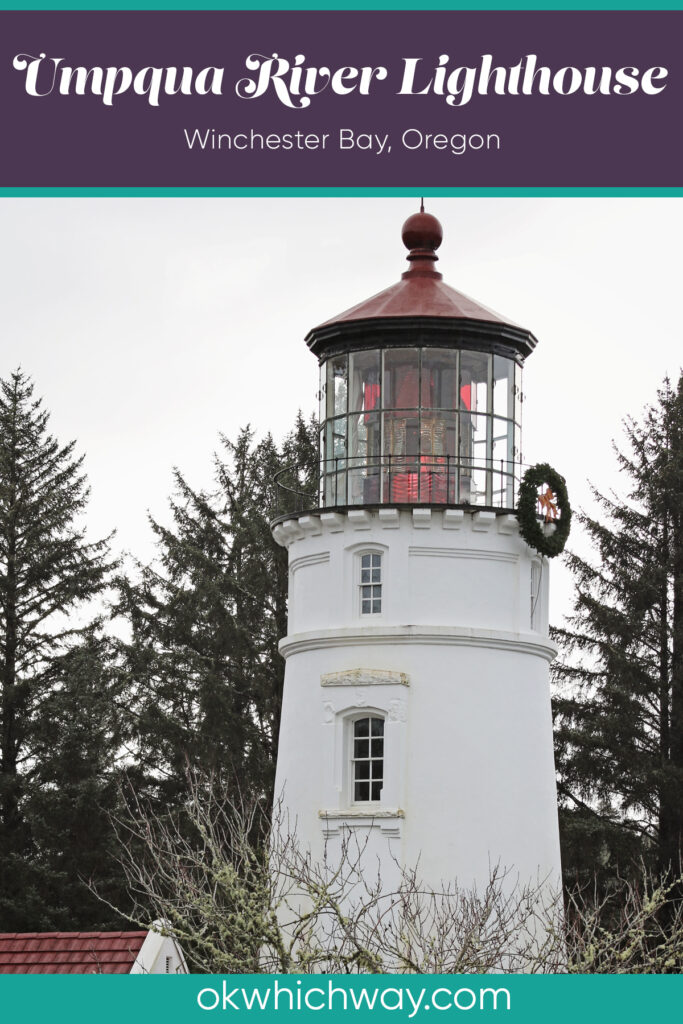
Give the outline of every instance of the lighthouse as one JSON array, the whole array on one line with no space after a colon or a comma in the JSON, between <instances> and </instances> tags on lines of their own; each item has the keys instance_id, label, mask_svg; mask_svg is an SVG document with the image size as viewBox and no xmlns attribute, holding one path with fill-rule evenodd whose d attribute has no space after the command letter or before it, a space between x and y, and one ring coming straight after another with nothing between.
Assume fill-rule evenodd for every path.
<instances>
[{"instance_id":1,"label":"lighthouse","mask_svg":"<svg viewBox=\"0 0 683 1024\"><path fill-rule=\"evenodd\" d=\"M349 835L362 840L363 860L389 891L403 871L417 868L422 883L436 890L445 885L483 889L496 867L518 882L560 884L560 858L548 667L556 651L548 638L548 561L520 536L516 507L522 474L522 368L538 343L532 333L446 285L436 267L443 231L437 219L422 209L402 225L408 264L398 283L313 328L305 339L320 368L320 489L273 523L274 538L289 551L288 633L279 646L286 663L275 797L299 844L316 860L334 863Z\"/></svg>"}]
</instances>

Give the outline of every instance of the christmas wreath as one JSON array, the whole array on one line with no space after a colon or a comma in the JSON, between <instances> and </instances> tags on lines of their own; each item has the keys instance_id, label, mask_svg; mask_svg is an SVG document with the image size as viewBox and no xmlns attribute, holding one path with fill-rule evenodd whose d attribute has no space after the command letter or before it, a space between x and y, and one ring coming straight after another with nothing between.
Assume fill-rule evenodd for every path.
<instances>
[{"instance_id":1,"label":"christmas wreath","mask_svg":"<svg viewBox=\"0 0 683 1024\"><path fill-rule=\"evenodd\" d=\"M517 511L521 535L528 545L547 557L555 557L563 551L569 534L572 514L564 478L548 464L537 464L526 471L520 489ZM553 523L555 528L552 532L545 533L537 512L539 504L544 515L545 523ZM546 487L540 495L538 491L540 487Z\"/></svg>"}]
</instances>

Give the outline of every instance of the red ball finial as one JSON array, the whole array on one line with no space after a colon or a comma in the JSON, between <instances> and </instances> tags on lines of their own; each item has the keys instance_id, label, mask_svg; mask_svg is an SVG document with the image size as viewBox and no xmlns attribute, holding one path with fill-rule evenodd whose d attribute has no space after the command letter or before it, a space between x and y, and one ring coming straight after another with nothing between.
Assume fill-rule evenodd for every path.
<instances>
[{"instance_id":1,"label":"red ball finial","mask_svg":"<svg viewBox=\"0 0 683 1024\"><path fill-rule=\"evenodd\" d=\"M422 203L420 212L412 215L405 222L402 229L402 239L405 246L410 250L425 250L433 252L440 247L443 237L443 229L437 218L430 214L424 212L424 207Z\"/></svg>"}]
</instances>

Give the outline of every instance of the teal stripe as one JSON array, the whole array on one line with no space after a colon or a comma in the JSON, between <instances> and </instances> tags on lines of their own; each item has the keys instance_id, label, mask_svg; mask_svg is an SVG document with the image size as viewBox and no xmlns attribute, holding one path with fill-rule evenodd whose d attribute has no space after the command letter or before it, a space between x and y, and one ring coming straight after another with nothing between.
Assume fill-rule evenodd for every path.
<instances>
[{"instance_id":1,"label":"teal stripe","mask_svg":"<svg viewBox=\"0 0 683 1024\"><path fill-rule=\"evenodd\" d=\"M228 197L275 197L288 198L353 197L414 197L418 196L463 198L468 197L641 197L654 198L683 197L683 187L513 187L427 188L414 187L341 188L307 187L275 187L271 188L151 187L147 188L93 187L0 188L0 197L59 197L63 198L94 197L201 197L205 198Z\"/></svg>"},{"instance_id":2,"label":"teal stripe","mask_svg":"<svg viewBox=\"0 0 683 1024\"><path fill-rule=\"evenodd\" d=\"M373 1021L378 1024L428 1024L432 1018L451 1024L473 1021L483 1024L575 1024L578 1019L584 1024L641 1024L645 1021L679 1020L683 988L682 976L564 976L474 975L418 976L412 975L320 976L197 976L193 977L74 975L68 976L2 976L0 980L3 1019L29 1024L111 1024L153 1022L172 1024L243 1021L247 1024L281 1024L303 1018L329 1024ZM228 995L244 986L253 1000L253 991L270 994L263 1010L254 999L251 1013L236 994L240 1009L222 1005L223 984ZM363 988L375 994L374 1010L343 1008L344 991L359 994ZM304 996L310 989L318 1006L331 985L336 990L332 1009L318 1012L305 1008ZM285 997L275 1009L273 990L276 984L293 992L293 1001L301 996L302 1007L290 1009ZM482 988L489 990L482 1008L464 1009L472 1004L468 991L478 994ZM491 989L510 992L510 1010L502 993L497 1011L493 1009ZM202 989L207 1007L216 1001L210 990L214 990L219 1001L215 1011L201 1010L196 1000ZM409 988L415 1000L424 989L418 1015L405 993ZM445 1000L458 990L460 1003L446 1012ZM425 1018L424 1004L435 993L435 1010ZM379 999L386 989L385 1004Z\"/></svg>"},{"instance_id":3,"label":"teal stripe","mask_svg":"<svg viewBox=\"0 0 683 1024\"><path fill-rule=\"evenodd\" d=\"M367 11L416 10L416 0L353 0L333 0L329 4L319 0L256 0L252 4L245 0L202 0L194 6L185 0L146 0L142 3L131 0L103 0L99 3L89 0L35 0L19 5L18 0L0 0L0 10L42 10L119 10L186 10L190 11L249 10L281 10L310 11L314 10ZM683 8L683 0L656 0L650 5L641 0L581 0L519 0L515 3L510 0L425 0L418 10L449 11L501 11L512 10L539 11L558 10L591 11L597 10L606 11L629 10L656 11L679 10Z\"/></svg>"}]
</instances>

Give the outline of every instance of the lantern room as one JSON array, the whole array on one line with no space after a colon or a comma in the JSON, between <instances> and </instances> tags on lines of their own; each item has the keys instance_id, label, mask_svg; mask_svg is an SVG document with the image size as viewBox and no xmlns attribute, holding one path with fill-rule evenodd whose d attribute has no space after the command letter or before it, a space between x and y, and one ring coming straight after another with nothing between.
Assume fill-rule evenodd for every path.
<instances>
[{"instance_id":1,"label":"lantern room","mask_svg":"<svg viewBox=\"0 0 683 1024\"><path fill-rule=\"evenodd\" d=\"M514 509L521 475L522 364L537 342L530 333L447 286L435 266L443 232L438 221L423 210L407 219L402 231L409 267L397 284L310 331L306 341L320 363L320 505L326 507L420 504L453 505Z\"/></svg>"}]
</instances>

